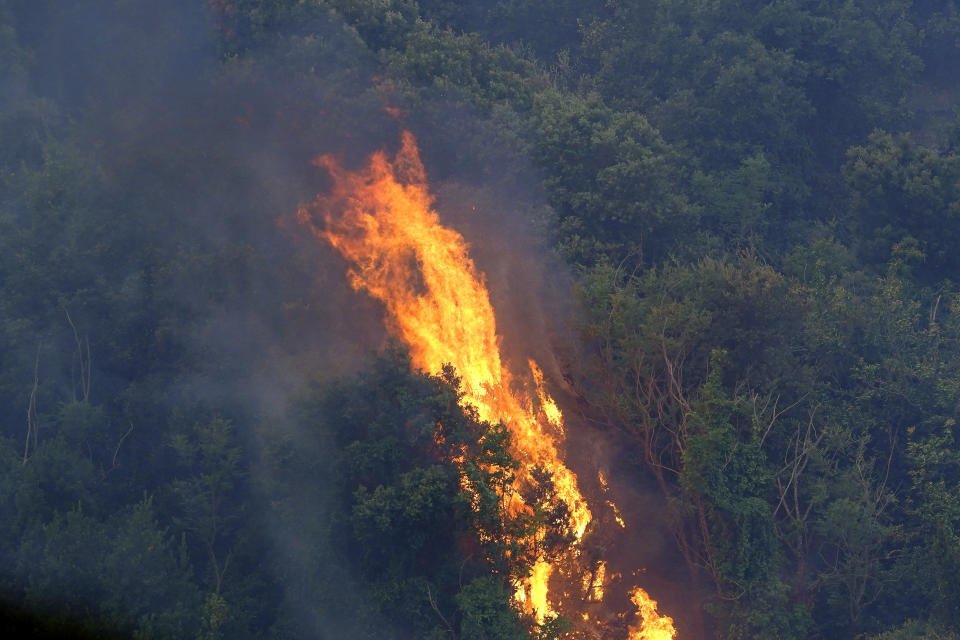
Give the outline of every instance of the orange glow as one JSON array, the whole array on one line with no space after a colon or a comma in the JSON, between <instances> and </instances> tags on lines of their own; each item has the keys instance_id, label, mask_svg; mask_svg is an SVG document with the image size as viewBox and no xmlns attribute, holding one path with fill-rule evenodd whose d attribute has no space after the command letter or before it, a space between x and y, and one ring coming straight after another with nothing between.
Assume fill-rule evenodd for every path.
<instances>
[{"instance_id":1,"label":"orange glow","mask_svg":"<svg viewBox=\"0 0 960 640\"><path fill-rule=\"evenodd\" d=\"M383 107L383 111L395 119L399 120L403 118L403 113L401 109L397 107L387 105Z\"/></svg>"},{"instance_id":2,"label":"orange glow","mask_svg":"<svg viewBox=\"0 0 960 640\"><path fill-rule=\"evenodd\" d=\"M317 157L315 164L329 172L333 182L330 192L299 208L298 220L319 238L335 247L349 262L348 278L354 289L365 292L383 303L388 330L408 345L414 367L436 374L446 363L453 364L460 379L464 402L474 407L480 420L505 423L511 434L512 454L522 464L515 481L520 490L535 483L534 469L549 471L557 496L568 509L573 542L568 553L558 559L541 556L534 563L530 576L516 588L515 601L540 621L553 614L558 603L549 590L552 574L573 575L582 539L593 516L578 487L577 477L562 460L563 418L559 408L545 388L543 372L533 360L528 361L529 378L513 374L502 361L496 321L483 274L478 271L468 253L469 246L459 233L440 224L413 135L404 131L400 149L392 160L382 151L372 154L367 165L356 171L346 170L330 156ZM533 507L516 494L505 497L505 511L512 517L533 512ZM589 590L602 599L604 566L600 568L598 583Z\"/></svg>"}]
</instances>

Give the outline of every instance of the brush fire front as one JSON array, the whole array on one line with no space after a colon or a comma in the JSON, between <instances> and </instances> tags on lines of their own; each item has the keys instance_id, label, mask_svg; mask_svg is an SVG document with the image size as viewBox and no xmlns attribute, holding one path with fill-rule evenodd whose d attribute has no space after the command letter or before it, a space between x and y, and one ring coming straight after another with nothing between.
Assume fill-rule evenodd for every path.
<instances>
[{"instance_id":1,"label":"brush fire front","mask_svg":"<svg viewBox=\"0 0 960 640\"><path fill-rule=\"evenodd\" d=\"M298 220L318 238L336 248L350 264L348 275L351 285L383 303L388 331L408 345L414 367L437 373L449 362L461 379L463 403L472 406L481 420L505 424L511 435L511 451L520 464L515 480L516 494L503 497L504 518L521 518L544 512L555 526L522 542L535 556L531 574L516 584L515 602L539 621L561 613L574 623L574 632L581 637L626 637L632 640L665 640L674 637L673 620L656 612L656 603L638 586L629 594L637 613L608 612L603 605L608 588L631 589L612 577L604 561L583 552L584 542L604 522L597 522L573 472L563 460L564 423L560 409L547 391L541 368L530 359L526 373L512 372L502 359L494 312L484 278L470 258L466 241L459 233L440 224L413 135L405 131L399 151L392 160L383 150L372 155L367 165L355 171L347 170L330 156L320 156L314 163L332 176L331 190L298 210ZM603 497L593 504L613 513L614 526L626 526L612 501Z\"/></svg>"}]
</instances>

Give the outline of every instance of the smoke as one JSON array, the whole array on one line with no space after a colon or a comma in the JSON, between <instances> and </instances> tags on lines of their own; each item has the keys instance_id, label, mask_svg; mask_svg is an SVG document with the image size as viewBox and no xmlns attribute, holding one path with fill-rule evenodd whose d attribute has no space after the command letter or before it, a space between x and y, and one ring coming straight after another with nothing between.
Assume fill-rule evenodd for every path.
<instances>
[{"instance_id":1,"label":"smoke","mask_svg":"<svg viewBox=\"0 0 960 640\"><path fill-rule=\"evenodd\" d=\"M49 298L50 312L20 348L24 381L32 379L37 342L42 343L40 407L51 407L68 398L75 361L72 331L58 305L68 308L81 338L89 338L92 355L92 401L103 403L130 383L131 369L152 369L155 405L142 412L161 427L185 407L199 406L233 419L250 445L282 437L314 455L320 470L331 455L317 434L301 431L287 413L295 396L311 379L341 375L356 369L385 336L374 305L351 292L335 255L285 228L281 220L323 187L323 178L309 162L316 153L339 152L360 158L394 134L397 126L382 110L383 99L372 82L371 55L343 24L327 13L272 34L256 55L225 60L219 54L213 21L204 2L189 0L159 3L116 0L72 2L13 2L0 4L0 19L9 19L25 52L32 102L5 85L0 95L17 97L27 107L39 104L37 135L45 135L36 158L64 155L63 168L73 155L95 171L76 178L86 201L69 203L39 231L53 258L64 253L78 261L74 281L108 291L102 304L74 305L52 289L37 291L38 302ZM278 575L294 576L308 542L294 519L270 526ZM289 589L286 606L302 615L304 629L348 630L348 618L319 620L308 589ZM323 517L323 493L306 483L324 478L306 478L290 501L291 511ZM121 466L139 449L167 446L150 433L150 422L141 421L118 455ZM127 361L109 354L114 344L133 344L140 330L165 347L164 353L134 351ZM99 330L106 308L131 313L131 336L113 336ZM349 578L333 557L325 568L338 576L341 590L349 590ZM51 184L51 190L79 201L77 184ZM25 204L19 226L39 225ZM22 402L16 401L16 420L22 426ZM300 586L314 577L297 573Z\"/></svg>"},{"instance_id":2,"label":"smoke","mask_svg":"<svg viewBox=\"0 0 960 640\"><path fill-rule=\"evenodd\" d=\"M50 19L59 43L39 63L50 67L48 84L61 103L69 106L83 145L95 151L106 178L129 198L119 215L133 216L144 226L139 250L148 261L151 254L176 257L161 276L159 295L190 319L191 348L210 353L218 369L207 373L215 395L235 393L238 386L248 389L253 407L261 403L260 393L275 385L288 388L314 370L332 367L334 373L349 371L375 329L367 309L358 308L331 255L301 243L277 223L322 184L309 161L318 151L371 149L391 123L379 112L378 97L369 82L368 55L337 21L315 22L309 38L280 35L252 62L218 60L212 39L213 28L201 2L182 2L172 10L167 4L90 2ZM312 74L288 66L287 60L310 57Z\"/></svg>"},{"instance_id":3,"label":"smoke","mask_svg":"<svg viewBox=\"0 0 960 640\"><path fill-rule=\"evenodd\" d=\"M514 371L525 371L528 357L537 360L553 384L563 386L564 373L575 365L570 274L542 242L552 215L510 112L482 115L445 96L422 99L411 109L376 78L384 73L353 31L332 14L319 12L255 40L256 55L222 57L214 16L197 0L155 3L120 0L87 0L79 2L11 2L10 10L22 46L35 52L29 68L35 94L57 106L60 139L96 158L105 209L97 220L118 271L105 274L126 306L157 306L176 326L158 326L196 365L170 383L167 412L184 399L225 410L246 432L247 441L269 448L279 440L310 454L319 471L304 475L285 505L287 520L269 525L279 574L290 580L285 605L303 617L303 628L349 638L349 616L333 620L313 603L312 580L338 581L350 602L350 575L333 556L311 560L329 567L327 577L310 574L300 566L324 512L323 469L332 456L322 434L304 429L290 410L308 382L354 372L386 338L380 304L349 288L344 259L289 221L296 208L327 187L325 174L310 163L317 154L335 153L346 166L357 166L375 149L397 145L402 127L416 133L442 224L458 230L471 245L471 256L487 279L507 361ZM589 479L598 468L615 469L623 464L597 434L571 423L569 449L583 452L572 461L581 478ZM123 386L125 372L96 358L98 346L110 338L96 333L97 309L75 312L80 333L89 333L94 353L93 388L98 393ZM616 502L646 507L650 500L612 479ZM659 529L628 545L653 555L666 547ZM108 231L112 216L137 230L134 237L116 237ZM388 105L402 109L401 121L383 110ZM23 355L25 368L32 368L32 345ZM68 371L71 351L59 365L46 367Z\"/></svg>"}]
</instances>

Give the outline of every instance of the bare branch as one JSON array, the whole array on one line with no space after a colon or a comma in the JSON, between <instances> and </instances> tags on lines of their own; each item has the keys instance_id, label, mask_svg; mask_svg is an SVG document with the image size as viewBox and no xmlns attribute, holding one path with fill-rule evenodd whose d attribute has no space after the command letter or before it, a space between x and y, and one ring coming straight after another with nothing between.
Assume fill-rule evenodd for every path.
<instances>
[{"instance_id":1,"label":"bare branch","mask_svg":"<svg viewBox=\"0 0 960 640\"><path fill-rule=\"evenodd\" d=\"M24 465L28 462L31 440L35 449L38 443L38 437L37 433L38 427L36 423L37 419L37 406L39 361L41 346L38 342L32 389L29 395L26 419L27 421L27 432L25 442L24 454L22 464Z\"/></svg>"},{"instance_id":2,"label":"bare branch","mask_svg":"<svg viewBox=\"0 0 960 640\"><path fill-rule=\"evenodd\" d=\"M63 309L74 336L76 347L76 356L78 365L81 400L86 403L89 399L91 382L92 365L89 341L87 335L81 340L79 333L66 306L62 305ZM76 400L76 388L74 388L74 400Z\"/></svg>"},{"instance_id":3,"label":"bare branch","mask_svg":"<svg viewBox=\"0 0 960 640\"><path fill-rule=\"evenodd\" d=\"M120 448L125 439L131 434L134 429L134 426L132 422L130 422L130 427L128 431L122 436L118 442L113 455L112 462L111 470L117 468L117 460Z\"/></svg>"},{"instance_id":4,"label":"bare branch","mask_svg":"<svg viewBox=\"0 0 960 640\"><path fill-rule=\"evenodd\" d=\"M428 583L426 587L427 596L431 607L443 622L452 636L456 638L456 633L453 627L442 613L439 608Z\"/></svg>"},{"instance_id":5,"label":"bare branch","mask_svg":"<svg viewBox=\"0 0 960 640\"><path fill-rule=\"evenodd\" d=\"M929 324L932 325L936 323L936 317L937 313L942 294L937 296L937 298L933 306L932 306L929 318Z\"/></svg>"}]
</instances>

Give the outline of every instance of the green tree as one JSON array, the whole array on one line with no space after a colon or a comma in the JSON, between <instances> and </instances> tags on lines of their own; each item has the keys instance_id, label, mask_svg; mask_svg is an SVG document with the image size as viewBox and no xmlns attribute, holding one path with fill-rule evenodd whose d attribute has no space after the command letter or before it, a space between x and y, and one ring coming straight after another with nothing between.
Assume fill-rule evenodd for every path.
<instances>
[{"instance_id":1,"label":"green tree","mask_svg":"<svg viewBox=\"0 0 960 640\"><path fill-rule=\"evenodd\" d=\"M604 104L600 96L574 97L548 91L538 95L534 110L534 121L538 137L535 146L535 154L546 175L546 185L559 220L557 243L562 254L573 264L591 265L606 258L616 263L629 256L638 263L651 264L663 258L678 239L690 231L697 219L697 212L683 197L682 178L677 155L642 115L615 111Z\"/></svg>"},{"instance_id":2,"label":"green tree","mask_svg":"<svg viewBox=\"0 0 960 640\"><path fill-rule=\"evenodd\" d=\"M870 136L867 145L851 147L844 170L844 176L852 197L851 210L851 226L857 235L857 243L862 259L871 263L885 263L893 257L893 250L900 243L913 241L918 243L924 262L916 271L927 279L949 277L956 273L958 265L956 259L958 243L956 220L960 214L960 156L952 153L942 154L916 145L907 134L897 136L877 130Z\"/></svg>"},{"instance_id":3,"label":"green tree","mask_svg":"<svg viewBox=\"0 0 960 640\"><path fill-rule=\"evenodd\" d=\"M341 551L358 575L363 603L355 619L362 633L416 634L434 638L454 631L478 637L515 637L521 628L506 596L514 579L525 574L526 542L535 523L507 518L505 500L510 496L516 463L508 454L509 437L505 427L478 422L473 411L460 406L459 382L450 367L439 377L410 372L409 358L394 349L378 357L374 366L349 379L338 380L321 393L306 397L300 420L329 431L337 455L330 478L335 487L330 514L329 543ZM494 602L505 607L497 613Z\"/></svg>"}]
</instances>

